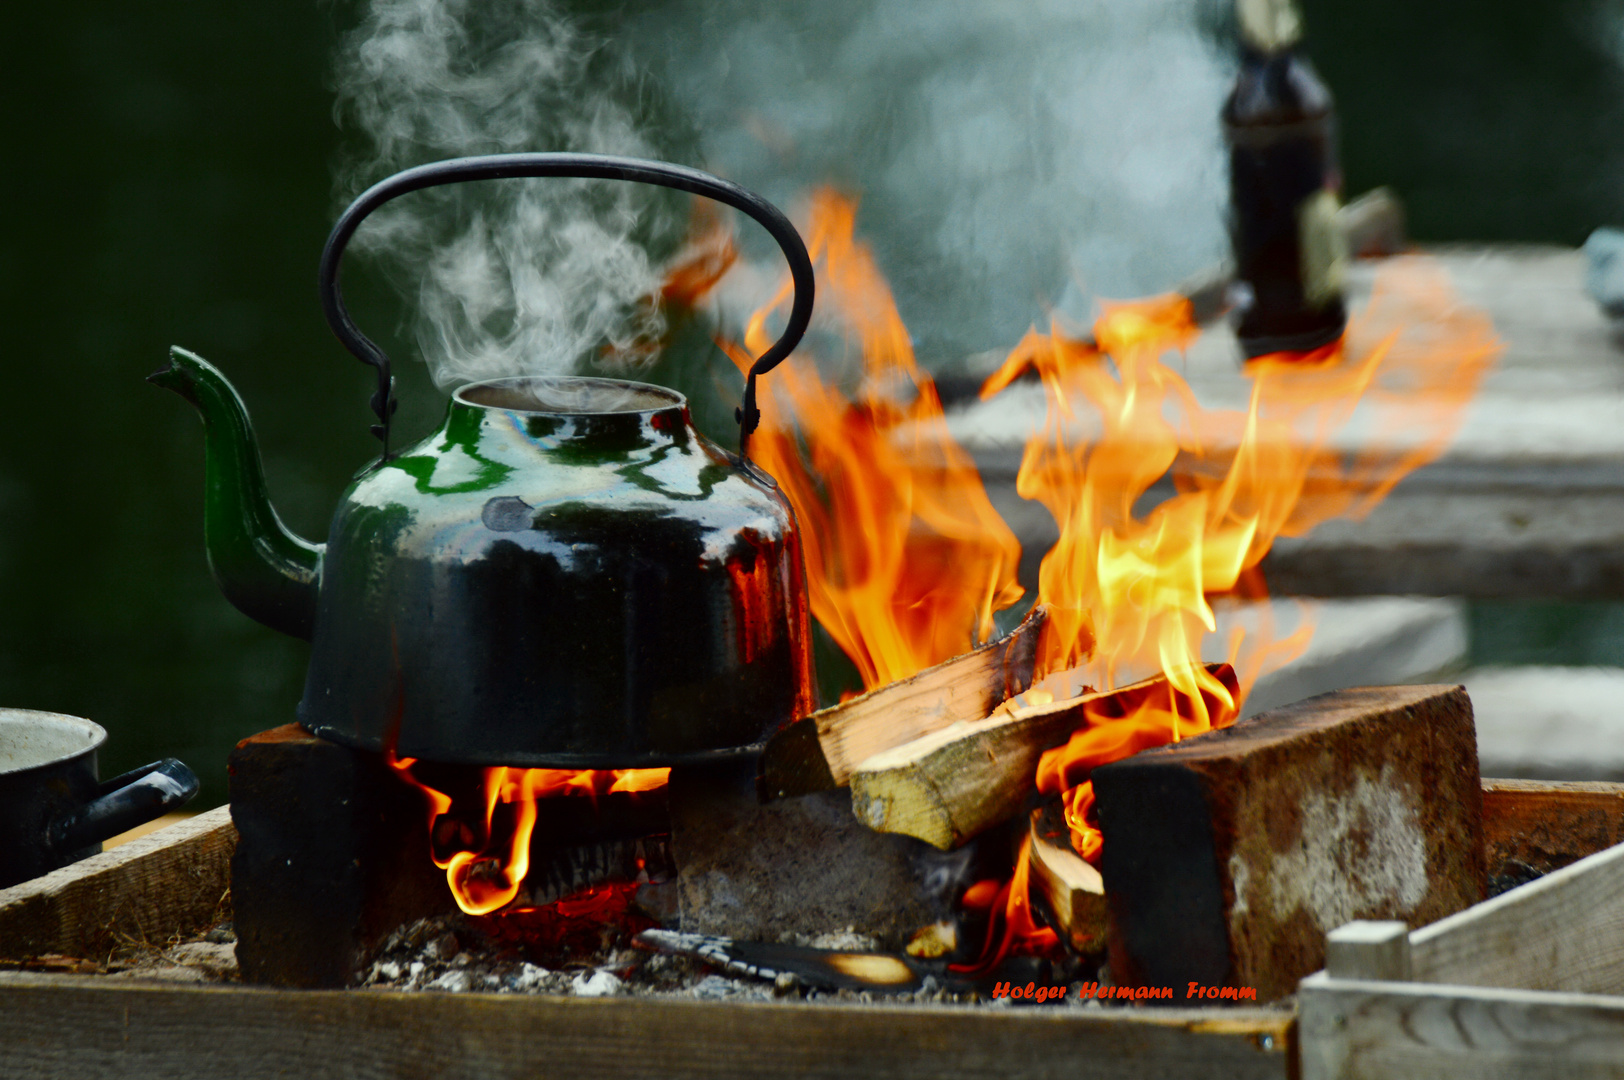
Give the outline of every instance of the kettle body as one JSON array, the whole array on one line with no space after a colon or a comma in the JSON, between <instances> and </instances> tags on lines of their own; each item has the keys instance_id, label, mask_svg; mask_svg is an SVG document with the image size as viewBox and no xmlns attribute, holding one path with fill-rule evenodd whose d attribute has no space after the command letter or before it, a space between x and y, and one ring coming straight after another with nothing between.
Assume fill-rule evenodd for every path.
<instances>
[{"instance_id":1,"label":"kettle body","mask_svg":"<svg viewBox=\"0 0 1624 1080\"><path fill-rule=\"evenodd\" d=\"M811 711L813 690L802 556L788 503L766 476L702 437L692 426L681 394L645 384L586 378L519 378L468 385L454 394L444 425L424 441L359 476L343 498L329 529L300 723L312 732L351 745L443 762L584 768L661 766L748 752L781 724Z\"/></svg>"}]
</instances>

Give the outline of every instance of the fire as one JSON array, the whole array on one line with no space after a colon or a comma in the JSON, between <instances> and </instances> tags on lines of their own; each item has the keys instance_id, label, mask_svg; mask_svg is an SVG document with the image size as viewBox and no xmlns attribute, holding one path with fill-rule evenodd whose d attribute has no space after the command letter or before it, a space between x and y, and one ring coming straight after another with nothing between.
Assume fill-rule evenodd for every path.
<instances>
[{"instance_id":1,"label":"fire","mask_svg":"<svg viewBox=\"0 0 1624 1080\"><path fill-rule=\"evenodd\" d=\"M1063 798L1074 848L1097 865L1104 840L1090 816L1094 800L1090 774L1097 765L1233 722L1256 675L1305 646L1311 627L1283 642L1232 637L1226 651L1246 677L1222 679L1201 663L1201 639L1217 630L1211 597L1237 592L1266 595L1257 567L1277 536L1298 536L1332 516L1366 513L1407 473L1441 453L1498 349L1488 318L1458 305L1442 275L1422 260L1396 260L1379 275L1370 303L1337 344L1312 353L1263 356L1249 363L1250 401L1245 414L1205 410L1163 357L1186 348L1195 335L1187 302L1176 296L1106 307L1090 343L1031 332L982 390L987 397L1032 367L1043 380L1049 410L1044 429L1027 444L1017 482L1018 493L1046 505L1060 525L1060 538L1041 565L1039 597L1052 611L1039 659L1039 674L1066 673L1097 647L1092 673L1100 686L1117 685L1123 676L1161 671L1167 691L1137 699L1114 715L1091 716L1069 742L1042 755L1037 776L1039 791ZM1171 471L1177 493L1140 516L1134 508L1153 483ZM1333 442L1366 409L1361 450L1347 453ZM1096 412L1101 432L1093 441L1073 437L1085 408ZM1044 945L1015 939L1024 952Z\"/></svg>"},{"instance_id":2,"label":"fire","mask_svg":"<svg viewBox=\"0 0 1624 1080\"><path fill-rule=\"evenodd\" d=\"M1265 356L1248 363L1249 399L1246 410L1208 409L1168 362L1198 336L1188 301L1175 296L1105 306L1090 339L1030 331L982 389L988 397L1032 369L1045 387L1047 418L1026 446L1016 490L1049 509L1061 537L1041 562L1038 600L1050 607L1032 697L1077 695L1085 683L1110 688L1154 674L1160 679L1103 698L1069 742L1042 756L1038 790L1063 799L1074 848L1097 863L1104 842L1092 819L1091 771L1105 762L1232 723L1256 677L1300 652L1313 628L1281 640L1264 630L1218 644L1226 664L1207 664L1202 648L1217 630L1216 605L1267 596L1258 566L1277 536L1299 536L1328 518L1366 513L1405 475L1443 451L1498 349L1488 318L1457 303L1440 270L1413 257L1384 266L1369 303L1339 343L1313 353ZM820 372L811 341L764 380L775 401L751 441L751 455L779 484L794 507L803 539L811 610L872 688L907 677L993 635L993 617L1022 596L1015 579L1020 544L992 507L970 456L949 436L934 383L917 364L906 328L869 250L855 238L855 203L827 189L814 194L806 240L819 272L819 346L838 330L860 360L846 380ZM479 790L458 801L418 780L405 758L393 766L428 796L435 856L465 912L498 910L519 895L539 797L645 789L665 783L664 770L587 773L497 768L484 771ZM1011 951L1051 954L1059 939L1034 915L1029 896L1030 852L1022 847L1009 882L982 882L965 895L965 905L989 911L989 943L970 971L988 972ZM693 304L741 264L731 241L706 217L701 239L673 272L667 298ZM741 369L769 345L768 318L791 297L787 282L747 322L742 344L719 342ZM1140 501L1166 475L1176 493L1149 508Z\"/></svg>"},{"instance_id":3,"label":"fire","mask_svg":"<svg viewBox=\"0 0 1624 1080\"><path fill-rule=\"evenodd\" d=\"M1278 535L1298 536L1330 517L1368 512L1405 474L1441 453L1498 349L1488 319L1456 303L1442 274L1421 259L1389 263L1377 280L1370 302L1338 344L1310 354L1274 354L1250 362L1250 402L1245 414L1204 409L1163 358L1192 340L1187 303L1175 297L1108 307L1095 326L1095 344L1030 333L983 391L990 394L1029 365L1042 377L1049 406L1045 430L1026 446L1017 491L1048 506L1061 524L1061 539L1042 563L1039 598L1057 612L1085 610L1098 646L1099 684L1113 686L1123 674L1161 670L1188 711L1151 707L1110 724L1136 723L1171 741L1231 720L1262 667L1257 650L1293 651L1307 640L1250 643L1251 661L1235 691L1217 686L1201 662L1201 638L1217 629L1210 598L1247 586L1254 597L1263 591L1256 568ZM1088 732L1046 757L1039 775L1082 805L1085 772L1102 761L1085 749ZM1045 672L1073 666L1082 652L1052 616L1039 667ZM1133 508L1150 485L1170 470L1178 492L1140 517ZM1098 410L1103 434L1090 444L1067 437L1083 406ZM1333 442L1364 410L1359 451L1347 453ZM1076 812L1070 816L1084 856L1099 853ZM1239 635L1227 645L1229 661L1239 663L1248 644Z\"/></svg>"},{"instance_id":4,"label":"fire","mask_svg":"<svg viewBox=\"0 0 1624 1080\"><path fill-rule=\"evenodd\" d=\"M779 482L793 506L803 538L812 613L857 666L867 690L893 682L962 652L993 635L993 614L1015 602L1023 592L1014 580L1020 543L991 506L972 460L947 434L935 385L917 365L908 333L868 249L854 239L856 204L826 188L814 195L807 246L818 270L820 325L839 324L861 357L861 376L851 396L820 375L808 344L764 379L779 407L768 409L750 444L752 459ZM787 284L748 321L742 349L730 342L721 343L742 370L771 343L766 324L771 311L791 298Z\"/></svg>"},{"instance_id":5,"label":"fire","mask_svg":"<svg viewBox=\"0 0 1624 1080\"><path fill-rule=\"evenodd\" d=\"M986 911L989 920L988 935L981 954L974 963L949 965L951 970L975 976L987 975L1015 948L1027 955L1053 955L1059 952L1059 936L1054 930L1037 922L1031 908L1030 895L1030 845L1023 844L1017 857L1014 871L1009 881L982 880L966 890L962 903L969 910Z\"/></svg>"},{"instance_id":6,"label":"fire","mask_svg":"<svg viewBox=\"0 0 1624 1080\"><path fill-rule=\"evenodd\" d=\"M413 775L414 758L397 758L390 754L385 759L397 775L424 794L428 803L431 851L435 864L446 871L447 880L458 906L469 915L484 915L505 907L517 897L529 867L530 844L538 815L538 800L553 797L596 797L617 792L647 792L666 785L670 769L569 770L496 767L480 769L472 813L466 806L453 815L457 799Z\"/></svg>"},{"instance_id":7,"label":"fire","mask_svg":"<svg viewBox=\"0 0 1624 1080\"><path fill-rule=\"evenodd\" d=\"M1277 641L1267 624L1249 640L1238 631L1222 646L1228 666L1204 665L1203 640L1217 631L1215 600L1266 597L1259 564L1278 536L1299 536L1331 516L1364 514L1409 472L1439 455L1499 349L1487 318L1457 302L1443 274L1424 259L1407 257L1382 268L1369 303L1339 342L1311 353L1262 356L1246 365L1251 395L1246 411L1206 409L1166 359L1187 349L1198 335L1188 300L1177 296L1105 305L1090 341L1031 331L982 388L988 398L1031 368L1046 390L1047 419L1025 448L1016 490L1054 514L1061 537L1041 562L1038 599L1051 610L1037 665L1046 683L1031 694L1072 694L1161 673L1160 689L1093 715L1068 743L1043 755L1039 790L1063 798L1075 848L1097 863L1103 839L1091 819L1091 772L1099 764L1233 722L1255 678L1302 651L1313 627ZM888 287L854 233L855 205L826 190L813 199L808 246L820 266L820 309L844 322L861 354L864 379L850 399L820 377L803 354L771 377L780 403L752 444L755 457L784 487L804 532L814 614L857 665L868 688L907 676L989 634L992 614L1020 596L1011 576L1019 548L991 508L974 466L945 433L935 389L918 367ZM1053 934L1031 917L1025 878L1030 857L1023 847L1013 878L998 894L965 898L997 909L996 930L975 970L989 970L1011 949L1041 953L1053 948ZM756 354L767 346L766 319L790 295L786 286L746 324L745 345ZM1168 474L1176 494L1143 511L1139 500ZM742 369L749 353L723 342ZM1344 431L1356 431L1355 450L1336 441Z\"/></svg>"}]
</instances>

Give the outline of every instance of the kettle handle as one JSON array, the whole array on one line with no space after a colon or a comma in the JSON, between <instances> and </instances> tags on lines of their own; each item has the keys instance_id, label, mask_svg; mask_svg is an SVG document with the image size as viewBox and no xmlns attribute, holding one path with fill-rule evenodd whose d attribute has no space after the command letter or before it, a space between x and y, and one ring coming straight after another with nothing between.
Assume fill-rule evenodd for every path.
<instances>
[{"instance_id":1,"label":"kettle handle","mask_svg":"<svg viewBox=\"0 0 1624 1080\"><path fill-rule=\"evenodd\" d=\"M800 341L811 318L815 286L812 266L805 244L794 226L776 206L746 188L699 170L669 163L607 155L535 152L477 156L444 160L407 169L374 185L361 194L338 218L321 255L318 283L323 311L334 334L358 358L378 371L378 387L370 403L380 422L370 430L383 442L383 457L387 459L389 424L396 405L389 357L354 324L343 302L337 274L344 249L365 217L390 199L412 191L463 181L524 177L570 177L614 179L643 182L706 196L745 212L764 227L779 244L789 264L795 289L792 308L783 335L749 368L742 405L735 413L741 428L740 453L745 457L749 436L759 424L760 413L756 403L756 378L781 362Z\"/></svg>"}]
</instances>

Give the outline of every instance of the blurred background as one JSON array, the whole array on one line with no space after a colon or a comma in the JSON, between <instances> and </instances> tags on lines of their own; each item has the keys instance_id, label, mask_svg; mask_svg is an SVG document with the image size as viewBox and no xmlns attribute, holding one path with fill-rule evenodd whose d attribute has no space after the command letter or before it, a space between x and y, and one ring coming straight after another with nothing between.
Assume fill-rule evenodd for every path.
<instances>
[{"instance_id":1,"label":"blurred background","mask_svg":"<svg viewBox=\"0 0 1624 1080\"><path fill-rule=\"evenodd\" d=\"M9 15L0 88L9 129L0 268L10 406L0 430L0 704L89 716L110 730L103 776L167 755L185 759L205 781L198 810L225 801L224 757L237 739L293 719L308 649L239 615L216 592L202 553L202 430L189 407L141 381L179 343L225 369L251 407L277 508L296 531L319 540L340 490L371 455L368 373L328 333L315 300L315 261L332 220L359 184L446 149L412 134L385 153L357 101L359 44L378 39L389 4L311 3L240 7L182 0L133 5L89 0L71 6L27 5ZM581 95L553 86L560 117L598 118L612 104L630 146L725 174L794 209L816 183L831 182L863 198L858 233L873 244L925 364L944 370L1009 344L1052 311L1083 318L1094 298L1161 291L1224 256L1224 178L1216 116L1234 66L1228 5L1204 0L1001 0L949 5L867 0L788 5L751 0L489 5L515 21L544 9L575 41ZM1624 223L1624 6L1610 1L1305 0L1309 53L1339 100L1347 193L1389 184L1404 199L1416 241L1580 243L1595 226ZM1468 606L1469 664L1624 665L1624 606L1610 603L1474 602ZM400 432L415 438L436 423L445 398L414 356L423 330L400 293L401 265L355 258L345 280L356 318L401 362ZM661 378L698 397L718 397L710 327L679 327ZM644 238L653 256L669 254L682 230L669 222ZM732 408L696 400L703 425Z\"/></svg>"}]
</instances>

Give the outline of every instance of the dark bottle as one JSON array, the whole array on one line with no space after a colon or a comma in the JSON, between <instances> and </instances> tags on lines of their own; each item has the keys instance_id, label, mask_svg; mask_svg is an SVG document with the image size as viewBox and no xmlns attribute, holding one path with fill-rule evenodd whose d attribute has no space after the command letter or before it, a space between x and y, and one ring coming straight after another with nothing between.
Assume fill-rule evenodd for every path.
<instances>
[{"instance_id":1,"label":"dark bottle","mask_svg":"<svg viewBox=\"0 0 1624 1080\"><path fill-rule=\"evenodd\" d=\"M1332 98L1306 58L1299 54L1300 21L1290 0L1238 0L1243 45L1241 69L1221 115L1230 155L1231 233L1238 278L1249 286L1251 294L1236 332L1247 358L1273 352L1311 350L1335 341L1342 333L1347 319L1342 295L1343 245L1335 221L1341 182Z\"/></svg>"}]
</instances>

